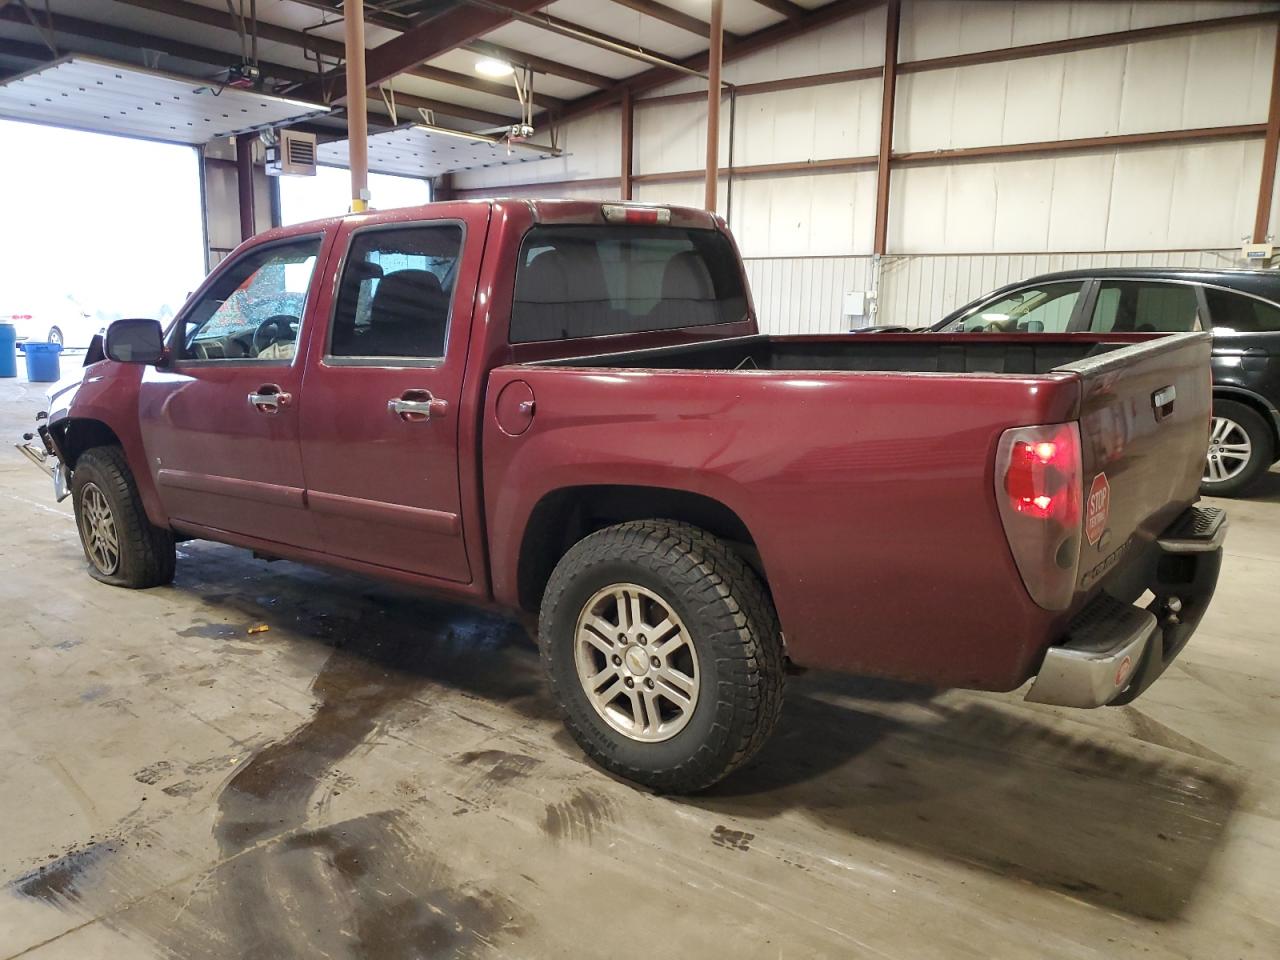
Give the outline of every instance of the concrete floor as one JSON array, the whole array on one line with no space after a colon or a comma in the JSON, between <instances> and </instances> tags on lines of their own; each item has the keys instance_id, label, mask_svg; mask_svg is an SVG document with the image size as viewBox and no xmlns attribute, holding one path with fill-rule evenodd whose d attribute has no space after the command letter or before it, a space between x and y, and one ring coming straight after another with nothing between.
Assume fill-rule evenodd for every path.
<instances>
[{"instance_id":1,"label":"concrete floor","mask_svg":"<svg viewBox=\"0 0 1280 960\"><path fill-rule=\"evenodd\" d=\"M808 675L793 680L780 730L757 763L702 798L668 799L640 792L591 768L557 722L531 646L515 623L345 575L262 561L220 544L182 544L175 585L140 593L104 587L86 576L68 502L54 506L47 481L5 442L0 448L0 764L0 957L132 958L705 957L1047 958L1124 956L1221 958L1280 957L1280 603L1280 474L1252 499L1228 503L1233 521L1219 596L1196 638L1166 676L1134 706L1079 713L1024 704L1017 695L933 694L883 683ZM0 380L0 437L17 437L40 405L41 388Z\"/></svg>"}]
</instances>

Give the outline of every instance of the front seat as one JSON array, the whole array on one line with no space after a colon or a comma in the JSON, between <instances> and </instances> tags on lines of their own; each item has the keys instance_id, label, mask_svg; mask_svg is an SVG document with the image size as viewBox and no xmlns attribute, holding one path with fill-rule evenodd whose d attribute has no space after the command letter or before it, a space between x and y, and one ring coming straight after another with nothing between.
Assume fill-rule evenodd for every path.
<instances>
[{"instance_id":1,"label":"front seat","mask_svg":"<svg viewBox=\"0 0 1280 960\"><path fill-rule=\"evenodd\" d=\"M443 358L448 318L449 299L435 274L427 270L405 269L388 274L380 279L370 304L370 327L359 341L359 354L369 356Z\"/></svg>"}]
</instances>

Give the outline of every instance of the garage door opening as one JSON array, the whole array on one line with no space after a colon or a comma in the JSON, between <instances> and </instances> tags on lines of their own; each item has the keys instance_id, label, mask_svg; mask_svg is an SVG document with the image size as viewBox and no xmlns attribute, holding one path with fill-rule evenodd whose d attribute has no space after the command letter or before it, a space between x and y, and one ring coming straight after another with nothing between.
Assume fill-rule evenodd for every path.
<instances>
[{"instance_id":1,"label":"garage door opening","mask_svg":"<svg viewBox=\"0 0 1280 960\"><path fill-rule=\"evenodd\" d=\"M314 177L280 177L281 221L285 225L342 215L348 212L350 204L350 172L345 168L319 166ZM386 209L424 204L431 200L429 182L419 179L385 174L369 173L368 182L373 209Z\"/></svg>"},{"instance_id":2,"label":"garage door opening","mask_svg":"<svg viewBox=\"0 0 1280 960\"><path fill-rule=\"evenodd\" d=\"M0 288L0 318L19 326L19 335L34 340L60 339L68 347L84 346L106 324L123 317L150 317L166 322L203 278L203 231L198 153L190 147L11 121L0 119L0 182L6 183L6 227L0 234L0 257L4 280Z\"/></svg>"}]
</instances>

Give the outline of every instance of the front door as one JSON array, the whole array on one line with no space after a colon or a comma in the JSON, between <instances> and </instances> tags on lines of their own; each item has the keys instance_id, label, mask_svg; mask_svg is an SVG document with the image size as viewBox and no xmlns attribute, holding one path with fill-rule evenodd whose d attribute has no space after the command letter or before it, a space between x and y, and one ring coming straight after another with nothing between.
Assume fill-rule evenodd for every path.
<instances>
[{"instance_id":1,"label":"front door","mask_svg":"<svg viewBox=\"0 0 1280 960\"><path fill-rule=\"evenodd\" d=\"M149 464L166 511L175 523L315 549L320 541L306 509L298 433L301 399L302 361L295 351L318 283L322 234L254 246L223 266L179 318L170 334L171 363L164 369L147 369L140 391L140 424Z\"/></svg>"},{"instance_id":2,"label":"front door","mask_svg":"<svg viewBox=\"0 0 1280 960\"><path fill-rule=\"evenodd\" d=\"M301 413L300 426L307 501L328 554L456 582L470 582L471 575L464 543L459 481L458 442L463 377L487 208L465 211L466 220L417 221L361 228L345 225L336 242L347 249L326 336L315 338L304 379L307 402Z\"/></svg>"}]
</instances>

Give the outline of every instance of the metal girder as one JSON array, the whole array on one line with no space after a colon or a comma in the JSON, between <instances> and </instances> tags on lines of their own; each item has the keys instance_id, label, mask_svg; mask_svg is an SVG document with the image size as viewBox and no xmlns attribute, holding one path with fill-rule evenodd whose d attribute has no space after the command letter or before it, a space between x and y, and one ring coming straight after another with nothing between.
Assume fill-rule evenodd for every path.
<instances>
[{"instance_id":1,"label":"metal girder","mask_svg":"<svg viewBox=\"0 0 1280 960\"><path fill-rule=\"evenodd\" d=\"M514 66L526 66L538 72L571 80L593 87L606 88L613 85L616 79L498 44L485 40L477 40L466 44L462 48L479 55L501 60L510 63Z\"/></svg>"},{"instance_id":2,"label":"metal girder","mask_svg":"<svg viewBox=\"0 0 1280 960\"><path fill-rule=\"evenodd\" d=\"M366 52L366 76L370 84L379 84L412 67L478 38L484 34L511 21L517 12L527 12L545 6L551 0L512 0L510 8L493 9L476 6L461 6L413 27L398 36ZM345 81L341 76L329 74L324 81L314 81L294 93L304 98L323 95L327 85L332 102L345 98Z\"/></svg>"},{"instance_id":3,"label":"metal girder","mask_svg":"<svg viewBox=\"0 0 1280 960\"><path fill-rule=\"evenodd\" d=\"M115 0L121 3L195 23L231 31L236 29L225 11L181 0ZM258 19L257 29L260 39L313 51L341 61L346 54L342 42L271 23ZM518 100L513 86L436 67L423 65L404 69L402 73L512 100ZM550 95L535 93L533 98L536 105L551 109L558 109L564 105L564 100Z\"/></svg>"},{"instance_id":4,"label":"metal girder","mask_svg":"<svg viewBox=\"0 0 1280 960\"><path fill-rule=\"evenodd\" d=\"M758 4L776 12L790 19L798 18L809 12L807 9L789 0L753 0Z\"/></svg>"},{"instance_id":5,"label":"metal girder","mask_svg":"<svg viewBox=\"0 0 1280 960\"><path fill-rule=\"evenodd\" d=\"M626 7L707 39L710 34L710 27L708 22L654 0L611 0L616 4ZM724 31L724 37L726 41L737 39L736 35L728 31Z\"/></svg>"},{"instance_id":6,"label":"metal girder","mask_svg":"<svg viewBox=\"0 0 1280 960\"><path fill-rule=\"evenodd\" d=\"M724 42L724 61L728 62L866 11L883 5L884 0L835 0L823 6L807 12L801 17L784 21L746 35L734 43ZM590 94L569 103L560 118L561 122L580 117L610 106L620 99L623 89L628 89L634 94L646 91L678 78L681 74L666 68L656 67L619 81L613 88ZM704 70L709 62L709 53L703 52L679 61L683 69Z\"/></svg>"}]
</instances>

